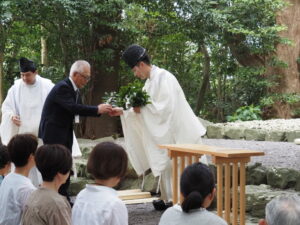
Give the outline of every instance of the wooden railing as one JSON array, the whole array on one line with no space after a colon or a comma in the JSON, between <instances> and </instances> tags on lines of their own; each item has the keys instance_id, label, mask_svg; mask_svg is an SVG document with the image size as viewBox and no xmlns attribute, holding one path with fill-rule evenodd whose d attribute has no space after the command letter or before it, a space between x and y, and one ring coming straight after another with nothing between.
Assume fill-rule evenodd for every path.
<instances>
[{"instance_id":1,"label":"wooden railing","mask_svg":"<svg viewBox=\"0 0 300 225\"><path fill-rule=\"evenodd\" d=\"M217 214L225 219L229 224L238 225L236 224L245 225L245 199L246 201L245 190L246 176L245 169L246 165L250 160L250 156L261 156L265 154L262 152L251 150L235 149L213 146L193 144L173 144L171 145L160 145L159 147L163 149L167 149L169 155L172 160L172 177L173 203L176 204L182 202L183 198L179 190L179 178L185 167L195 162L198 162L200 157L205 154L212 156L212 162L217 166Z\"/></svg>"}]
</instances>

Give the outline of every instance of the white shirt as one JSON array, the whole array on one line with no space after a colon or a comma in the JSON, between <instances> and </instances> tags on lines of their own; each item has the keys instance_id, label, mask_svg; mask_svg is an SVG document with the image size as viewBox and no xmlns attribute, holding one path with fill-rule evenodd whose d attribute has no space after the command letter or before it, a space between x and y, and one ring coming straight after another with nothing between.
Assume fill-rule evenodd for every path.
<instances>
[{"instance_id":1,"label":"white shirt","mask_svg":"<svg viewBox=\"0 0 300 225\"><path fill-rule=\"evenodd\" d=\"M32 192L36 189L32 183L31 183L30 179L22 175L14 173L9 173L4 179L0 187L0 225L19 225L21 218L23 209L25 205L27 199Z\"/></svg>"},{"instance_id":2,"label":"white shirt","mask_svg":"<svg viewBox=\"0 0 300 225\"><path fill-rule=\"evenodd\" d=\"M87 184L85 189L84 189L78 194L74 205L72 209L72 221L73 225L128 225L128 214L127 209L124 203L118 198L117 193L114 189L109 187L103 186L93 185Z\"/></svg>"},{"instance_id":3,"label":"white shirt","mask_svg":"<svg viewBox=\"0 0 300 225\"><path fill-rule=\"evenodd\" d=\"M181 206L177 205L167 209L163 214L160 220L159 225L180 225L184 224L191 225L227 225L227 222L220 217L211 212L210 212L203 208L192 210L188 213L183 212Z\"/></svg>"}]
</instances>

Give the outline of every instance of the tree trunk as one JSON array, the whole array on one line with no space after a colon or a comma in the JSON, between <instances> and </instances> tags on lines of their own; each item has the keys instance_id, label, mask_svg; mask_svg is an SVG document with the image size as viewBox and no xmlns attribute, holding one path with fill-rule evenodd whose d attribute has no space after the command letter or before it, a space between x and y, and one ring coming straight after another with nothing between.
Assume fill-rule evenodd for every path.
<instances>
[{"instance_id":1,"label":"tree trunk","mask_svg":"<svg viewBox=\"0 0 300 225\"><path fill-rule=\"evenodd\" d=\"M46 31L42 26L41 31L42 29L41 44L41 63L43 66L43 68L49 66L48 57L48 52L47 39L45 34L44 34Z\"/></svg>"},{"instance_id":2,"label":"tree trunk","mask_svg":"<svg viewBox=\"0 0 300 225\"><path fill-rule=\"evenodd\" d=\"M271 93L278 93L282 94L287 93L300 93L300 38L299 40L300 32L300 0L287 0L291 5L278 14L277 18L277 23L281 25L285 25L287 28L287 30L281 32L280 36L287 38L293 42L293 45L278 44L276 48L276 55L278 59L284 62L288 65L286 68L280 67L271 67L267 68L267 72L268 76L272 77L272 75L279 75L275 81L279 84L274 86L268 91ZM292 113L291 111L293 107L292 107L287 103L280 102L276 102L273 107L274 111L274 116L281 118L290 118Z\"/></svg>"},{"instance_id":3,"label":"tree trunk","mask_svg":"<svg viewBox=\"0 0 300 225\"><path fill-rule=\"evenodd\" d=\"M198 115L200 110L203 106L205 97L205 94L209 84L210 72L210 57L207 50L206 46L204 45L205 44L201 45L199 50L204 54L204 62L203 75L202 84L200 89L198 93L196 105L195 110L195 114Z\"/></svg>"},{"instance_id":4,"label":"tree trunk","mask_svg":"<svg viewBox=\"0 0 300 225\"><path fill-rule=\"evenodd\" d=\"M5 44L4 43L5 39L4 34L4 29L1 23L0 24L0 38L1 36L0 45L0 102L2 105L4 93L4 71L3 67L4 59L4 48Z\"/></svg>"}]
</instances>

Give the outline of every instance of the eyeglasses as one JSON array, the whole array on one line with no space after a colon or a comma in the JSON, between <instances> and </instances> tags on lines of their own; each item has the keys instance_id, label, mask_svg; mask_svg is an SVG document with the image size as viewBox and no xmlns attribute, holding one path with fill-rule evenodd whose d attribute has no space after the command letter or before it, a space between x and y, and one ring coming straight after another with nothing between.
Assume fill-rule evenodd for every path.
<instances>
[{"instance_id":1,"label":"eyeglasses","mask_svg":"<svg viewBox=\"0 0 300 225\"><path fill-rule=\"evenodd\" d=\"M87 81L89 81L91 79L90 75L85 75L81 73L78 72L78 74L82 77Z\"/></svg>"}]
</instances>

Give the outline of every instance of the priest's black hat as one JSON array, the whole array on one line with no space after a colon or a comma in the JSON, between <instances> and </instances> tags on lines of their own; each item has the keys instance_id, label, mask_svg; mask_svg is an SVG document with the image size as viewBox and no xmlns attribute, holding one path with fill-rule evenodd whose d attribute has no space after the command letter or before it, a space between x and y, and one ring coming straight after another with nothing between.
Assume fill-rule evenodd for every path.
<instances>
[{"instance_id":1,"label":"priest's black hat","mask_svg":"<svg viewBox=\"0 0 300 225\"><path fill-rule=\"evenodd\" d=\"M124 52L122 56L123 60L132 68L137 65L138 62L142 61L142 60L147 54L146 49L138 45L134 44L132 45L130 45Z\"/></svg>"},{"instance_id":2,"label":"priest's black hat","mask_svg":"<svg viewBox=\"0 0 300 225\"><path fill-rule=\"evenodd\" d=\"M24 57L22 57L21 59L20 57L19 64L20 68L20 72L30 72L28 71L34 72L36 71L36 67L33 61L30 60Z\"/></svg>"}]
</instances>

